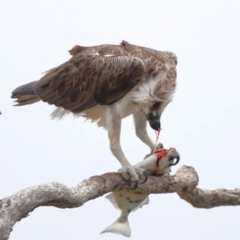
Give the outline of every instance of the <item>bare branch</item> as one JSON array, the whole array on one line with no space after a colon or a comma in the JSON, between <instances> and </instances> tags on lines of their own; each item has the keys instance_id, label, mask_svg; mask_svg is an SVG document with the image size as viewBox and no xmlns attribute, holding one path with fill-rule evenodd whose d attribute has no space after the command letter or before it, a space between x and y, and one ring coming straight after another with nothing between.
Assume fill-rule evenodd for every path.
<instances>
[{"instance_id":1,"label":"bare branch","mask_svg":"<svg viewBox=\"0 0 240 240\"><path fill-rule=\"evenodd\" d=\"M71 188L59 183L50 183L28 188L20 191L13 195L5 198L0 201L0 240L7 240L15 223L23 218L28 216L28 213L40 206L52 206L60 208L72 208L79 207L88 201L113 191L132 191L128 183L121 178L118 173L107 173L100 176L94 176ZM134 192L141 193L157 194L162 193L172 193L176 192L180 197L194 206L200 208L210 208L220 206L225 206L240 205L240 189L232 190L221 189L212 191L196 188L198 184L198 176L193 167L181 166L174 176L164 176L160 177L150 176L146 183L139 186Z\"/></svg>"},{"instance_id":2,"label":"bare branch","mask_svg":"<svg viewBox=\"0 0 240 240\"><path fill-rule=\"evenodd\" d=\"M181 189L177 192L180 198L186 201L196 208L210 208L222 206L235 206L240 205L240 189L230 190L225 189L209 190L202 189L194 187L194 185L188 185L190 186L185 189ZM189 172L189 167L183 166L179 168L179 169L176 173L176 177L178 177L180 182L180 179L184 178L183 182L187 180L185 178L189 179L186 181L192 181L192 183L197 180L198 183L198 178L196 171L192 167L190 171Z\"/></svg>"}]
</instances>

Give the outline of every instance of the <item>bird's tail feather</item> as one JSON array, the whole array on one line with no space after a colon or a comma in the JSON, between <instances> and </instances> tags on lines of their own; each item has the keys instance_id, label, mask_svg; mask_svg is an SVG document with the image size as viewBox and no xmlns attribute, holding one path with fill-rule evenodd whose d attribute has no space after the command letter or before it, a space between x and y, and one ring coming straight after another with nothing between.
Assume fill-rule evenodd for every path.
<instances>
[{"instance_id":1,"label":"bird's tail feather","mask_svg":"<svg viewBox=\"0 0 240 240\"><path fill-rule=\"evenodd\" d=\"M102 231L101 234L107 232L120 234L126 237L130 237L131 233L131 231L128 220L126 219L122 219L121 217L119 218L112 224Z\"/></svg>"},{"instance_id":2,"label":"bird's tail feather","mask_svg":"<svg viewBox=\"0 0 240 240\"><path fill-rule=\"evenodd\" d=\"M21 86L15 89L12 93L12 98L16 98L15 102L16 102L15 106L20 106L34 103L40 101L40 99L35 93L34 88L36 81L26 84Z\"/></svg>"}]
</instances>

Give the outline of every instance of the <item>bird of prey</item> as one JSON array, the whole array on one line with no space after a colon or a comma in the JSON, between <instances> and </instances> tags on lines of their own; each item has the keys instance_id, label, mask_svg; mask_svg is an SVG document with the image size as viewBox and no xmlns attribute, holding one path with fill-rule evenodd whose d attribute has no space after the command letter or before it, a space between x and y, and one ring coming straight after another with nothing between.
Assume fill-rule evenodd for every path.
<instances>
[{"instance_id":1,"label":"bird of prey","mask_svg":"<svg viewBox=\"0 0 240 240\"><path fill-rule=\"evenodd\" d=\"M20 106L34 103L41 100L57 107L52 114L52 118L61 118L65 115L71 112L75 115L81 116L91 120L107 130L110 143L110 148L113 154L118 160L122 166L118 171L126 176L127 172L136 183L144 173L144 169L130 165L131 164L122 151L120 143L121 124L121 120L129 115L133 115L135 126L136 134L142 142L149 146L151 151L148 156L152 154L155 148L155 144L150 138L146 129L148 121L152 129L159 130L161 126L160 122L160 118L165 108L171 101L176 88L176 72L177 58L174 53L165 51L160 51L131 44L123 40L119 45L102 45L89 47L85 47L76 45L69 52L72 56L68 61L50 70L40 79L36 81L28 83L17 88L12 93L12 98L16 98L16 105Z\"/></svg>"}]
</instances>

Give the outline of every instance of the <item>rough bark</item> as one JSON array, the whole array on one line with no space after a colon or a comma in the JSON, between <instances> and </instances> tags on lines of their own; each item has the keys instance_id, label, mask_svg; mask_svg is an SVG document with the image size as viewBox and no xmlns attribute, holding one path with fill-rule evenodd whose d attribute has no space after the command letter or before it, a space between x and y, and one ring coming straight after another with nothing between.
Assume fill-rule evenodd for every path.
<instances>
[{"instance_id":1,"label":"rough bark","mask_svg":"<svg viewBox=\"0 0 240 240\"><path fill-rule=\"evenodd\" d=\"M22 190L13 195L0 200L0 240L5 240L9 239L10 234L15 223L23 218L28 216L28 213L41 206L52 206L60 208L72 208L79 207L88 201L96 198L106 193L114 191L132 191L129 183L122 179L118 173L107 173L100 176L94 176L71 188L56 182L44 184ZM197 188L198 182L198 175L194 168L185 166L181 166L174 176L165 176L157 177L151 175L146 183L139 186L134 192L141 193L157 194L162 193L177 193L181 198L189 203L193 206L199 208L211 208L221 206L231 206L240 205L240 189L231 190L221 189L209 191Z\"/></svg>"}]
</instances>

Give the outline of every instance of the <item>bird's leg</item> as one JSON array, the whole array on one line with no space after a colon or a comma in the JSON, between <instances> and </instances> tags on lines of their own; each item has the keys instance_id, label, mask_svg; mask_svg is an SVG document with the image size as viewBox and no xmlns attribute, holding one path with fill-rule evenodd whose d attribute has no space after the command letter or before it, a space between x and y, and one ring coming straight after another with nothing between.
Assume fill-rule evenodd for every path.
<instances>
[{"instance_id":1,"label":"bird's leg","mask_svg":"<svg viewBox=\"0 0 240 240\"><path fill-rule=\"evenodd\" d=\"M148 146L151 150L151 152L144 157L146 158L150 156L151 156L155 148L155 143L152 141L147 132L147 121L145 116L139 111L133 114L133 115L135 126L135 131L138 138Z\"/></svg>"},{"instance_id":2,"label":"bird's leg","mask_svg":"<svg viewBox=\"0 0 240 240\"><path fill-rule=\"evenodd\" d=\"M106 115L106 128L108 131L108 135L110 143L110 147L111 151L113 154L118 160L122 166L122 168L120 168L118 172L127 180L126 174L127 175L128 173L131 177L131 181L132 179L135 183L135 188L137 188L139 177L141 178L144 177L145 179L143 182L146 181L146 180L145 170L141 168L132 166L125 156L121 148L120 142L121 122L121 117L114 106L110 106L107 108Z\"/></svg>"}]
</instances>

